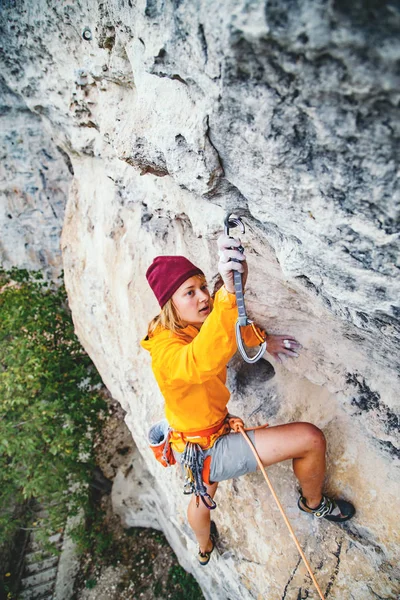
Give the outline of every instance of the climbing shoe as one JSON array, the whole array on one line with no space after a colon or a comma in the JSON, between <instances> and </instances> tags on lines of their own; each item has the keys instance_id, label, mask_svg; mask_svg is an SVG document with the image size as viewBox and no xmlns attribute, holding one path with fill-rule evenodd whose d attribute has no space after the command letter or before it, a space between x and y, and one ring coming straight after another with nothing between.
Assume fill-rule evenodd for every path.
<instances>
[{"instance_id":1,"label":"climbing shoe","mask_svg":"<svg viewBox=\"0 0 400 600\"><path fill-rule=\"evenodd\" d=\"M306 499L301 495L298 501L298 506L301 511L312 514L317 518L324 518L330 521L339 523L344 522L352 518L355 513L355 508L351 503L344 500L335 500L323 495L321 502L317 507L313 508L308 507L306 503Z\"/></svg>"},{"instance_id":2,"label":"climbing shoe","mask_svg":"<svg viewBox=\"0 0 400 600\"><path fill-rule=\"evenodd\" d=\"M199 551L197 557L199 562L201 566L206 566L208 563L211 557L211 555L215 547L216 542L218 535L217 529L215 524L212 520L210 526L210 538L212 543L212 547L210 551L202 553L199 549Z\"/></svg>"}]
</instances>

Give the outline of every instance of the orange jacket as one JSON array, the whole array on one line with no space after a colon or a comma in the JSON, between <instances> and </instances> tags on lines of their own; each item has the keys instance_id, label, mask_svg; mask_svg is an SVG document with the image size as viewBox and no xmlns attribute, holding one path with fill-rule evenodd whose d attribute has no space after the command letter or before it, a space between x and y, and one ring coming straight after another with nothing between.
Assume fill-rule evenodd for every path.
<instances>
[{"instance_id":1,"label":"orange jacket","mask_svg":"<svg viewBox=\"0 0 400 600\"><path fill-rule=\"evenodd\" d=\"M152 368L165 402L165 415L172 429L179 432L194 432L211 427L223 419L227 414L227 405L230 393L226 386L226 365L235 353L237 348L234 326L238 315L235 295L228 293L223 286L216 294L213 305L213 309L199 330L190 324L177 334L159 326L150 337L146 337L141 343L142 347L150 352L152 359ZM243 338L247 346L255 346L261 343L250 327L242 328ZM177 436L172 435L172 444L179 451L183 450L182 444L178 443Z\"/></svg>"}]
</instances>

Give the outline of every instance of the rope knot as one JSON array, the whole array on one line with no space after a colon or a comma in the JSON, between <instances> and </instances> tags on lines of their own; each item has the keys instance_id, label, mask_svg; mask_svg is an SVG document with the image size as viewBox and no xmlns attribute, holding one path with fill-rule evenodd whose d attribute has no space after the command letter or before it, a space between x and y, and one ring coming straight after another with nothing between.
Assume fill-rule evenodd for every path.
<instances>
[{"instance_id":1,"label":"rope knot","mask_svg":"<svg viewBox=\"0 0 400 600\"><path fill-rule=\"evenodd\" d=\"M234 432L238 433L242 430L244 429L244 423L241 418L235 417L231 417L228 422L230 427Z\"/></svg>"}]
</instances>

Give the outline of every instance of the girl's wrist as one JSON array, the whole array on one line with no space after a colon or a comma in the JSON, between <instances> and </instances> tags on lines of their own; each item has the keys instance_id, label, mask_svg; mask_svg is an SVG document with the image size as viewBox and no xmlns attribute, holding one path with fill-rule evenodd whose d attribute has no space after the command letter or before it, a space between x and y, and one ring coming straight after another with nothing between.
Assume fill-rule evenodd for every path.
<instances>
[{"instance_id":1,"label":"girl's wrist","mask_svg":"<svg viewBox=\"0 0 400 600\"><path fill-rule=\"evenodd\" d=\"M233 294L233 295L235 294L235 290L233 289L232 291L225 283L224 286L226 290L229 294Z\"/></svg>"}]
</instances>

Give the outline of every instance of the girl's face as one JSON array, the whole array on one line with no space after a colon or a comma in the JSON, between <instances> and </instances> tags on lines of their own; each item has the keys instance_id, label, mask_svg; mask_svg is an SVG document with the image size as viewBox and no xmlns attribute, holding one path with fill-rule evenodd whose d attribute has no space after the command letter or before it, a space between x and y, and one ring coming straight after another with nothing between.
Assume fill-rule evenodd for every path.
<instances>
[{"instance_id":1,"label":"girl's face","mask_svg":"<svg viewBox=\"0 0 400 600\"><path fill-rule=\"evenodd\" d=\"M205 281L197 276L193 276L185 281L172 296L172 300L180 318L185 323L199 326L205 321L211 310L211 306L210 295Z\"/></svg>"}]
</instances>

